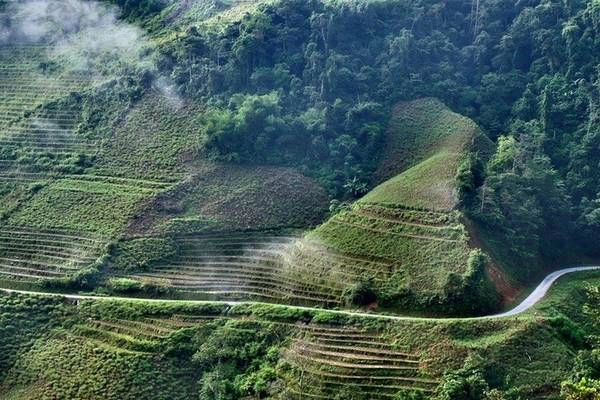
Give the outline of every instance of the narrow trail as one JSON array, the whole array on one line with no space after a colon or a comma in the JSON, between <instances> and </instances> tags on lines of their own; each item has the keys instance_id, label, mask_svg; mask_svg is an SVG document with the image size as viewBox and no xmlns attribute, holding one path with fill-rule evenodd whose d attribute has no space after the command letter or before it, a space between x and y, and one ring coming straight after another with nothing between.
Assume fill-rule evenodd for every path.
<instances>
[{"instance_id":1,"label":"narrow trail","mask_svg":"<svg viewBox=\"0 0 600 400\"><path fill-rule=\"evenodd\" d=\"M271 303L247 301L212 301L190 300L158 299L151 299L104 296L82 295L17 290L0 288L0 292L33 295L60 297L75 300L101 300L131 302L154 303L204 304L218 304L231 306L249 304L261 304L301 310L321 312L325 311L336 314L349 316L398 321L428 321L463 320L477 320L494 319L512 317L520 314L528 310L536 304L543 298L554 283L560 278L565 275L577 272L600 270L600 266L580 266L562 269L547 275L544 279L525 300L509 311L497 314L477 317L435 318L422 317L400 316L338 310L329 310L321 308L299 306L281 305Z\"/></svg>"}]
</instances>

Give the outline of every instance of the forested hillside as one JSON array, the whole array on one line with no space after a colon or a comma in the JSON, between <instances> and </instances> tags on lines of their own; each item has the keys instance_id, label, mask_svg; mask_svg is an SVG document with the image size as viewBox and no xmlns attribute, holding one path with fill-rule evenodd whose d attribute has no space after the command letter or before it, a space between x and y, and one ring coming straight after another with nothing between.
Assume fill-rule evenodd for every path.
<instances>
[{"instance_id":1,"label":"forested hillside","mask_svg":"<svg viewBox=\"0 0 600 400\"><path fill-rule=\"evenodd\" d=\"M470 248L482 248L486 273L505 297L538 276L543 268L594 257L598 250L598 147L596 43L600 5L596 2L406 1L115 1L117 8L75 1L68 3L4 2L1 78L4 84L1 209L7 240L13 232L22 244L7 249L5 278L73 278L53 261L68 260L86 278L48 285L93 287L110 285L110 279L125 279L136 291L142 278L150 288L172 284L192 292L211 289L188 284L203 277L189 265L222 253L223 232L247 232L230 246L240 247L218 267L260 261L269 264L269 274L236 275L223 281L238 285L239 295L256 296L256 286L269 285L268 297L281 300L281 293L292 288L302 300L341 304L351 285L368 286L369 276L383 276L401 264L402 281L414 281L415 275L442 277L436 288L459 287L447 273L466 271L468 258L464 253L445 267L422 267L413 257L416 250L438 262L424 243L398 256L360 248L347 229L333 237L329 227L366 223L372 229L400 229L427 239L444 232L421 216L392 227L384 215L362 221L342 210L390 178L356 205L391 203L420 212L459 212L453 216L429 216L446 220L450 242L461 228ZM422 138L411 139L410 109L401 105L419 98L434 98L477 124L489 144L464 147L449 160L443 155L452 144L422 139L463 129L441 119L419 127ZM365 262L373 273L354 272L332 286L331 271L319 272L317 282L309 276L321 267L310 258L329 252L328 269ZM148 243L163 246L136 268L123 264L121 252L140 252ZM52 253L30 260L33 238ZM302 240L305 230L325 221L328 203L332 221ZM425 109L414 113L416 120L445 112ZM60 237L80 238L81 246L65 246ZM443 175L446 187L424 193L442 183L430 180ZM192 242L199 235L213 234L211 241ZM218 246L207 253L197 248L207 243ZM152 266L168 266L167 274L148 269ZM209 292L228 292L227 286L215 286ZM244 249L249 245L255 254L250 259ZM192 241L191 254L180 256ZM246 278L260 279L248 288ZM264 238L276 238L276 243L267 245ZM52 264L51 273L39 268Z\"/></svg>"},{"instance_id":2,"label":"forested hillside","mask_svg":"<svg viewBox=\"0 0 600 400\"><path fill-rule=\"evenodd\" d=\"M501 229L521 257L557 257L566 241L596 251L594 236L598 234L598 112L598 37L600 6L596 1L425 1L305 1L265 2L233 24L214 30L214 25L183 18L184 23L174 24L172 15L193 15L197 11L191 2L175 5L142 2L144 6L126 5L125 12L129 20L144 23L158 40L157 69L171 77L181 93L193 99L211 99L212 106L206 116L204 149L220 159L239 162L257 161L295 166L324 183L335 197L355 196L352 186L370 185L390 113L397 101L436 96L456 111L474 119L500 145L496 159L487 167L485 179L466 182L465 205L472 209L472 215L493 230ZM225 6L216 1L209 10Z\"/></svg>"},{"instance_id":3,"label":"forested hillside","mask_svg":"<svg viewBox=\"0 0 600 400\"><path fill-rule=\"evenodd\" d=\"M597 316L597 272L563 282L542 305L515 319L460 319L498 312L520 300L540 278L560 266L595 262L600 255L600 0L22 0L0 0L0 289L175 300L220 301L201 305L187 303L71 302L4 294L0 295L0 399L200 398L205 399L393 399L486 400L543 398L595 399L598 391Z\"/></svg>"}]
</instances>

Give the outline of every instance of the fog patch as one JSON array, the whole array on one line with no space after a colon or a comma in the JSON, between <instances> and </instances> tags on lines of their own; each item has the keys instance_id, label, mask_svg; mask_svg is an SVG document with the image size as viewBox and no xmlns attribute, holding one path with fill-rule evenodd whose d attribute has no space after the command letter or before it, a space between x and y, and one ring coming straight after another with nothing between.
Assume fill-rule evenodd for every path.
<instances>
[{"instance_id":1,"label":"fog patch","mask_svg":"<svg viewBox=\"0 0 600 400\"><path fill-rule=\"evenodd\" d=\"M160 93L161 95L173 109L177 110L181 109L184 105L184 100L179 94L173 82L169 78L161 76L153 82L152 87Z\"/></svg>"},{"instance_id":2,"label":"fog patch","mask_svg":"<svg viewBox=\"0 0 600 400\"><path fill-rule=\"evenodd\" d=\"M145 69L156 71L150 56L152 45L140 28L119 20L119 8L94 1L72 0L23 0L7 4L5 13L0 19L0 45L37 45L46 46L49 58L61 65L63 72L84 74L95 80L105 80L129 70ZM153 85L173 106L180 107L182 101L175 88L166 78L159 78Z\"/></svg>"}]
</instances>

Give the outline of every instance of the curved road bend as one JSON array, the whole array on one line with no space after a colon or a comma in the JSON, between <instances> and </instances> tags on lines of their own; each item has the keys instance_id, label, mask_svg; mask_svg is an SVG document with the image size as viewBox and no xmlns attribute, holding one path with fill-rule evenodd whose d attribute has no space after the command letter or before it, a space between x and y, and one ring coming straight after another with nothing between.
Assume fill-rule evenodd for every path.
<instances>
[{"instance_id":1,"label":"curved road bend","mask_svg":"<svg viewBox=\"0 0 600 400\"><path fill-rule=\"evenodd\" d=\"M514 308L506 312L491 316L494 318L498 318L514 316L522 313L529 309L541 300L546 294L552 285L561 277L570 273L594 270L599 270L600 266L581 266L577 267L573 267L559 270L547 275L544 279L527 298Z\"/></svg>"},{"instance_id":2,"label":"curved road bend","mask_svg":"<svg viewBox=\"0 0 600 400\"><path fill-rule=\"evenodd\" d=\"M332 313L360 317L374 318L392 320L439 320L470 319L483 319L502 318L515 316L524 312L531 308L543 298L554 283L561 277L568 274L585 271L600 270L600 266L579 266L559 270L552 273L547 276L524 301L514 308L506 312L487 316L474 317L442 318L413 317L409 316L394 316L382 314L378 314L337 310L328 310L320 308L297 306L292 306L280 305L286 307L311 311L326 311ZM108 297L88 295L77 295L28 291L6 289L0 288L0 291L8 293L16 293L32 295L53 296L76 300L102 300L157 303L211 304L233 305L250 304L263 304L276 305L278 304L246 301L210 301L188 300L151 299L137 298L115 297Z\"/></svg>"}]
</instances>

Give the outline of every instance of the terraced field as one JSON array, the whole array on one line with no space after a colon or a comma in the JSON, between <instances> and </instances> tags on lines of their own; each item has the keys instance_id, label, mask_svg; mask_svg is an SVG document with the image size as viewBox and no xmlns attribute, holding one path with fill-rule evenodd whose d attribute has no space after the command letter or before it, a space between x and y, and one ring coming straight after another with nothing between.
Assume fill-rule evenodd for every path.
<instances>
[{"instance_id":1,"label":"terraced field","mask_svg":"<svg viewBox=\"0 0 600 400\"><path fill-rule=\"evenodd\" d=\"M351 284L367 277L384 286L395 269L389 260L373 257L353 256L342 254L308 239L292 235L282 235L272 232L224 233L222 234L180 235L175 238L177 245L177 255L168 262L162 262L151 269L129 274L117 274L117 276L170 287L195 298L218 299L253 299L290 304L320 305L330 307L344 305L344 292Z\"/></svg>"},{"instance_id":2,"label":"terraced field","mask_svg":"<svg viewBox=\"0 0 600 400\"><path fill-rule=\"evenodd\" d=\"M61 68L51 57L52 47L33 46L0 47L0 137L1 155L0 168L9 166L20 160L22 164L31 164L31 159L45 158L46 165L55 159L84 155L92 156L96 151L96 143L79 136L74 132L79 110L57 107L54 102L91 84L90 78L80 74L60 72Z\"/></svg>"},{"instance_id":3,"label":"terraced field","mask_svg":"<svg viewBox=\"0 0 600 400\"><path fill-rule=\"evenodd\" d=\"M302 272L308 275L312 272L308 269L300 269L289 262L289 252L295 245L297 238L293 236L280 236L272 234L254 234L234 233L223 236L217 235L182 236L177 238L179 253L170 263L156 267L148 272L141 272L127 277L148 282L165 283L180 291L217 298L238 299L250 298L293 303L315 303L333 305L340 303L339 292L329 281L317 282L299 276Z\"/></svg>"},{"instance_id":4,"label":"terraced field","mask_svg":"<svg viewBox=\"0 0 600 400\"><path fill-rule=\"evenodd\" d=\"M90 176L62 176L50 181L37 190L19 207L11 213L8 222L13 225L34 227L40 229L48 228L90 232L103 236L110 237L121 231L140 207L143 200L154 195L166 184L159 182L131 180L108 177Z\"/></svg>"},{"instance_id":5,"label":"terraced field","mask_svg":"<svg viewBox=\"0 0 600 400\"><path fill-rule=\"evenodd\" d=\"M169 233L176 236L180 253L167 263L131 275L135 280L164 284L193 297L213 299L255 299L283 303L319 305L330 307L344 306L348 289L360 283L368 282L378 291L393 297L407 290L424 294L435 294L442 291L450 274L465 274L470 248L459 215L446 206L417 207L413 204L429 204L432 193L424 195L406 189L407 185L385 182L348 211L340 213L303 239L272 234L250 235L239 233L208 236L194 232L227 230L278 229L318 222L322 216L327 199L321 187L294 171L272 167L243 168L197 160L198 137L190 129L201 119L202 107L188 105L175 111L157 97L144 97L132 109L102 146L77 136L74 130L79 110L66 110L51 105L53 101L81 88L86 82L75 77L53 74L44 47L24 47L17 49L3 49L8 60L0 82L15 88L4 94L9 103L1 107L2 125L0 172L1 216L12 226L27 226L29 230L83 232L111 239L127 231L140 235ZM407 142L425 148L421 158L431 160L435 152L448 152L455 164L473 127L463 118L451 113L436 101L428 99L404 106L390 128L415 139ZM93 167L78 175L55 171L53 167L61 157L88 157L97 156ZM438 113L445 128L430 135L428 145L413 132L429 127L420 117ZM396 151L405 142L396 138L384 160L392 159L398 154L407 154L408 150ZM442 157L446 175L444 185L456 173L447 157ZM61 277L63 272L52 270L41 277ZM448 188L444 186L441 203L448 203ZM39 275L22 266L21 275ZM404 160L408 173L415 168Z\"/></svg>"},{"instance_id":6,"label":"terraced field","mask_svg":"<svg viewBox=\"0 0 600 400\"><path fill-rule=\"evenodd\" d=\"M83 76L67 72L53 56L51 46L0 47L0 172L0 217L7 226L26 227L27 232L70 232L77 236L101 237L104 244L127 231L142 235L157 232L195 232L210 228L237 230L276 228L319 222L328 201L323 189L309 179L292 170L272 167L245 167L222 165L197 159L200 137L195 130L201 121L203 107L191 104L175 109L155 93L149 93L128 110L122 110L126 115L101 141L76 133L81 109L64 107L61 99L95 83ZM136 277L147 280L165 279L177 289L211 296L248 297L281 301L308 301L336 305L340 303L341 289L324 281L314 282L305 280L306 269L286 273L281 251L270 248L285 243L217 244L191 238L181 238L183 252L172 264ZM28 258L22 254L6 265L6 281L67 277L69 271L79 269L90 260L73 260L60 254L47 254L45 258L32 253ZM94 260L100 255L93 251Z\"/></svg>"},{"instance_id":7,"label":"terraced field","mask_svg":"<svg viewBox=\"0 0 600 400\"><path fill-rule=\"evenodd\" d=\"M285 354L285 359L291 366L291 376L295 380L289 384L296 398L332 398L341 393L352 393L364 395L371 399L382 399L393 398L400 391L419 391L431 394L439 384L438 380L425 376L420 355L403 350L379 332L347 327L334 327L314 325L298 326L293 343Z\"/></svg>"},{"instance_id":8,"label":"terraced field","mask_svg":"<svg viewBox=\"0 0 600 400\"><path fill-rule=\"evenodd\" d=\"M387 273L388 279L380 284L384 290L386 285L390 291L402 287L410 287L414 290L435 292L445 285L445 276L441 273L465 273L469 251L467 234L460 222L458 213L408 209L398 205L367 203L360 202L349 211L338 214L309 237L315 236L324 242L334 244L335 249L353 257L369 260L387 260L390 269L381 271ZM369 277L362 274L363 279Z\"/></svg>"},{"instance_id":9,"label":"terraced field","mask_svg":"<svg viewBox=\"0 0 600 400\"><path fill-rule=\"evenodd\" d=\"M406 171L397 176L406 177L421 173L414 170L424 163L435 164L434 170L443 169L443 176L435 176L431 191L424 193L413 192L404 182L387 181L347 210L339 213L304 238L258 234L181 235L176 232L191 228L200 230L220 220L227 221L233 230L238 227L232 222L240 220L239 229L263 226L265 217L257 219L250 213L263 205L255 206L247 193L256 193L258 205L269 201L260 197L267 187L275 185L281 173L275 169L263 171L251 184L247 183L247 173L229 168L203 165L207 171L188 181L176 192L153 206L154 210L167 209L182 209L181 215L158 214L153 226L166 226L176 235L180 254L168 263L130 276L135 279L169 286L198 298L221 299L256 299L282 303L321 305L329 307L342 306L348 301L347 292L357 285L366 283L392 304L398 299L414 294L423 299L443 295L452 276L465 276L468 271L468 260L472 250L466 230L461 221L461 214L453 209L455 202L452 188L458 162L479 132L471 121L453 113L436 100L426 99L401 105L391 128L395 136L384 162L411 153L402 146L420 146L421 152L409 160L404 160ZM431 130L425 139L416 133ZM243 187L244 198L234 195ZM434 114L440 116L431 123L429 116ZM402 135L410 137L407 143L401 141ZM270 177L262 187L258 183ZM277 221L266 224L277 227ZM431 207L422 207L418 204L427 204ZM247 203L253 204L245 211Z\"/></svg>"},{"instance_id":10,"label":"terraced field","mask_svg":"<svg viewBox=\"0 0 600 400\"><path fill-rule=\"evenodd\" d=\"M338 213L308 235L309 239L319 243L339 254L356 259L384 262L379 273L386 277L385 281L379 281L368 274L359 273L354 282L369 281L380 298L391 304L406 302L440 303L447 294L451 279L469 274L468 261L473 250L461 213L457 210L456 177L459 162L471 151L488 151L488 143L472 121L451 111L436 99L423 99L398 105L390 125L385 153L375 179L384 181L349 208Z\"/></svg>"},{"instance_id":11,"label":"terraced field","mask_svg":"<svg viewBox=\"0 0 600 400\"><path fill-rule=\"evenodd\" d=\"M210 324L214 327L229 321L231 329L253 326L260 330L271 326L280 335L288 338L277 375L286 382L287 393L294 398L332 398L341 393L355 393L373 399L387 399L396 396L398 392L419 391L428 394L434 392L440 381L428 375L421 353L411 352L380 331L346 326L335 326L314 323L308 324L264 321L250 317L175 313L161 316L143 315L136 319L113 319L109 320L89 319L74 326L71 334L92 345L118 353L142 355L160 353L169 337L181 329L197 328Z\"/></svg>"},{"instance_id":12,"label":"terraced field","mask_svg":"<svg viewBox=\"0 0 600 400\"><path fill-rule=\"evenodd\" d=\"M104 249L105 241L91 235L84 235L69 231L61 230L34 230L27 228L11 226L1 226L0 231L0 281L13 280L29 282L34 282L43 279L68 277L77 271L91 264L97 259Z\"/></svg>"},{"instance_id":13,"label":"terraced field","mask_svg":"<svg viewBox=\"0 0 600 400\"><path fill-rule=\"evenodd\" d=\"M89 320L74 326L74 332L76 336L102 347L114 350L118 352L137 353L145 353L149 354L158 352L163 342L172 334L180 329L201 326L203 322L211 321L215 317L207 316L172 315L172 316L160 318L156 317L144 317L137 320L122 319L116 320Z\"/></svg>"}]
</instances>

